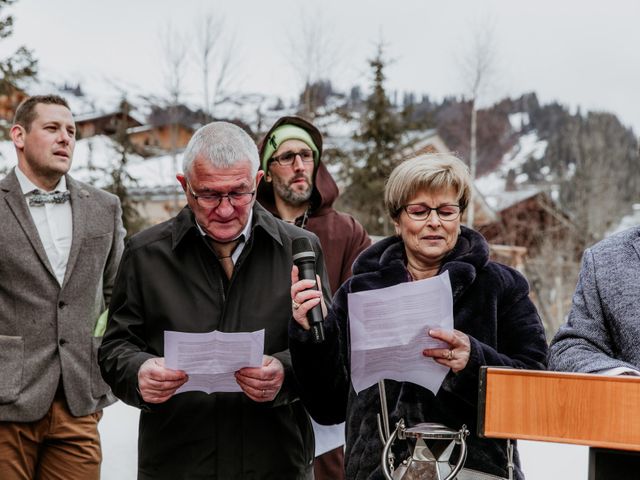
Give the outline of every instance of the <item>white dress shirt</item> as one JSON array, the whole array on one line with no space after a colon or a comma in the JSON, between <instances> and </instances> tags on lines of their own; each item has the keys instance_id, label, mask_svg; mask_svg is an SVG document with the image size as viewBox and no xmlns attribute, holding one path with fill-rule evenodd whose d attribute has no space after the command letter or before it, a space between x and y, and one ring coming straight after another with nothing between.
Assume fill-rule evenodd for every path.
<instances>
[{"instance_id":1,"label":"white dress shirt","mask_svg":"<svg viewBox=\"0 0 640 480\"><path fill-rule=\"evenodd\" d=\"M249 212L249 216L246 225L242 231L234 240L243 236L242 240L238 244L232 254L231 258L234 264L235 265L246 244L251 234L252 221L253 213L253 208ZM195 221L196 225L199 231L202 236L207 236L207 234L203 228Z\"/></svg>"},{"instance_id":2,"label":"white dress shirt","mask_svg":"<svg viewBox=\"0 0 640 480\"><path fill-rule=\"evenodd\" d=\"M41 190L30 181L20 168L16 166L15 171L28 207L51 266L60 285L63 283L72 241L73 228L72 223L72 211L70 201L63 203L46 203L40 206L29 206L28 197L36 190ZM63 175L53 191L67 191L66 180Z\"/></svg>"}]
</instances>

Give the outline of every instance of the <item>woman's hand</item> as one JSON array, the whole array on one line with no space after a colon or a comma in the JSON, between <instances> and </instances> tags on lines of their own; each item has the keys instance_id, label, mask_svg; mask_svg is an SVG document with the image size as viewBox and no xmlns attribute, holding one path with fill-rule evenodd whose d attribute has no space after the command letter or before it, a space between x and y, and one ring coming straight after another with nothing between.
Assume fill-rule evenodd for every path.
<instances>
[{"instance_id":1,"label":"woman's hand","mask_svg":"<svg viewBox=\"0 0 640 480\"><path fill-rule=\"evenodd\" d=\"M442 348L426 349L422 351L424 356L433 358L436 362L448 367L455 373L459 372L465 368L468 362L470 355L470 341L468 336L462 332L457 330L432 329L428 333L433 338L441 340L449 344L449 348Z\"/></svg>"},{"instance_id":2,"label":"woman's hand","mask_svg":"<svg viewBox=\"0 0 640 480\"><path fill-rule=\"evenodd\" d=\"M322 306L323 318L328 313L322 296L322 288L320 278L316 275L316 283L312 280L299 280L299 274L298 267L294 265L291 274L291 282L292 280L291 292L293 319L306 330L311 329L307 317L307 312L319 304Z\"/></svg>"}]
</instances>

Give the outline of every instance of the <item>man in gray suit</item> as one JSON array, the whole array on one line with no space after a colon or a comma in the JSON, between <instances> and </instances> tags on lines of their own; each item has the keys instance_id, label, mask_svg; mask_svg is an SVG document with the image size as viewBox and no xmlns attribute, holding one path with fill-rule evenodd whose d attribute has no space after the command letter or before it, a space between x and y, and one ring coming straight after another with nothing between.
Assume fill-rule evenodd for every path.
<instances>
[{"instance_id":1,"label":"man in gray suit","mask_svg":"<svg viewBox=\"0 0 640 480\"><path fill-rule=\"evenodd\" d=\"M75 123L66 101L58 96L37 96L26 99L18 108L11 134L17 153L18 165L0 183L0 244L3 250L0 256L0 478L4 480L51 479L98 479L100 474L101 452L97 425L104 407L116 401L102 380L96 361L96 353L101 339L93 336L95 322L108 304L123 246L124 230L122 224L120 203L115 196L75 180L68 175L75 144Z\"/></svg>"},{"instance_id":2,"label":"man in gray suit","mask_svg":"<svg viewBox=\"0 0 640 480\"><path fill-rule=\"evenodd\" d=\"M554 370L615 375L640 375L640 349L638 343L640 336L640 225L608 237L585 251L581 270L573 300L573 304L566 324L560 327L550 346L549 368Z\"/></svg>"},{"instance_id":3,"label":"man in gray suit","mask_svg":"<svg viewBox=\"0 0 640 480\"><path fill-rule=\"evenodd\" d=\"M557 332L550 346L549 355L549 370L610 375L625 375L640 376L640 256L640 225L606 238L584 252L582 266L573 299L573 304L566 323ZM589 478L601 479L618 478L637 478L640 459L636 453L603 449L589 449ZM636 409L635 404L628 407Z\"/></svg>"}]
</instances>

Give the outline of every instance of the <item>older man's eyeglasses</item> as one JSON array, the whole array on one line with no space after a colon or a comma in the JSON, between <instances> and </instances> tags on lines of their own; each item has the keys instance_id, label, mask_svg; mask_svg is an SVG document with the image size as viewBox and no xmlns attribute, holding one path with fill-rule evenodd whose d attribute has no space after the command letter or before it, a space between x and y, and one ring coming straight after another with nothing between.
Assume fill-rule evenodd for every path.
<instances>
[{"instance_id":1,"label":"older man's eyeglasses","mask_svg":"<svg viewBox=\"0 0 640 480\"><path fill-rule=\"evenodd\" d=\"M227 194L216 194L216 193L201 195L195 193L188 180L186 181L190 193L198 205L204 208L217 208L221 203L224 198L227 198L230 204L235 207L243 206L249 204L256 192L255 190L248 192L231 192Z\"/></svg>"},{"instance_id":2,"label":"older man's eyeglasses","mask_svg":"<svg viewBox=\"0 0 640 480\"><path fill-rule=\"evenodd\" d=\"M272 160L276 162L282 166L291 166L295 161L297 156L301 156L300 157L303 163L312 163L314 159L313 151L309 149L302 149L296 152L292 151L287 151L280 155L272 157Z\"/></svg>"},{"instance_id":3,"label":"older man's eyeglasses","mask_svg":"<svg viewBox=\"0 0 640 480\"><path fill-rule=\"evenodd\" d=\"M452 221L457 219L461 212L460 206L455 204L448 204L433 208L421 203L414 204L406 204L403 208L409 217L410 218L417 221L423 221L428 219L432 211L435 211L439 219L443 221Z\"/></svg>"}]
</instances>

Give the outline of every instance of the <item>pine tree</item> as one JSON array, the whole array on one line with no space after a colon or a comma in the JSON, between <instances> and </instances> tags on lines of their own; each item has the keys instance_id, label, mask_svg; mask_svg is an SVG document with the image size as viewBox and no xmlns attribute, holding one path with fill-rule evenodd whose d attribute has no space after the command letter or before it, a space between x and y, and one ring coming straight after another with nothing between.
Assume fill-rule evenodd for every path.
<instances>
[{"instance_id":1,"label":"pine tree","mask_svg":"<svg viewBox=\"0 0 640 480\"><path fill-rule=\"evenodd\" d=\"M14 110L18 105L23 96L15 95L19 90L21 80L35 77L37 73L37 62L33 57L31 52L22 45L11 56L4 58L0 58L0 94L3 98L3 103ZM11 15L3 16L0 13L0 41L11 36L13 32L13 18ZM9 138L10 119L0 119L0 140ZM0 0L0 12L5 8L13 4L17 0ZM4 175L7 171L0 171L0 175Z\"/></svg>"},{"instance_id":2,"label":"pine tree","mask_svg":"<svg viewBox=\"0 0 640 480\"><path fill-rule=\"evenodd\" d=\"M10 56L0 60L0 95L7 95L11 94L23 79L35 77L37 73L37 60L33 57L32 52L22 45ZM7 38L13 34L13 18L10 14L4 17L0 17L0 40ZM17 0L0 0L0 10L13 4Z\"/></svg>"},{"instance_id":3,"label":"pine tree","mask_svg":"<svg viewBox=\"0 0 640 480\"><path fill-rule=\"evenodd\" d=\"M114 166L108 169L105 173L110 182L103 188L119 197L121 203L123 224L127 232L127 236L130 236L146 227L146 221L140 214L137 208L137 202L132 196L130 192L130 185L136 185L137 181L128 171L127 166L129 159L129 155L136 150L130 139L127 131L129 114L131 108L129 103L124 98L120 105L120 111L121 117L117 123L117 130L113 138L115 141L115 149L119 158L116 160Z\"/></svg>"},{"instance_id":4,"label":"pine tree","mask_svg":"<svg viewBox=\"0 0 640 480\"><path fill-rule=\"evenodd\" d=\"M348 170L351 182L345 193L343 201L362 223L370 234L389 235L394 231L383 204L383 193L386 180L400 159L401 137L401 126L400 121L390 102L384 87L385 76L384 72L387 62L383 55L383 46L379 43L375 57L368 61L373 75L372 82L372 92L366 101L361 130L355 139L363 143L363 149L356 153L356 159Z\"/></svg>"}]
</instances>

